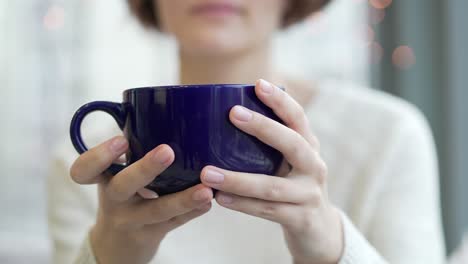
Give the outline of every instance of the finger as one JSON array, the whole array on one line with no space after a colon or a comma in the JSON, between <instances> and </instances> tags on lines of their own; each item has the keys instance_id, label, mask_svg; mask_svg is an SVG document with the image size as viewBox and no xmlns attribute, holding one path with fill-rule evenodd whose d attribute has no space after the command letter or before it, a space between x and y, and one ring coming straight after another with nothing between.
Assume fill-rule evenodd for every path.
<instances>
[{"instance_id":1,"label":"finger","mask_svg":"<svg viewBox=\"0 0 468 264\"><path fill-rule=\"evenodd\" d=\"M80 155L70 168L70 175L74 181L80 184L89 184L99 182L101 181L102 173L120 156L128 149L128 141L123 136L117 136L91 149Z\"/></svg>"},{"instance_id":2,"label":"finger","mask_svg":"<svg viewBox=\"0 0 468 264\"><path fill-rule=\"evenodd\" d=\"M294 130L304 137L307 141L315 147L318 147L318 141L312 133L310 129L309 121L302 106L287 93L276 86L264 80L261 79L257 81L255 90L258 98L265 104L272 109L277 116L290 128Z\"/></svg>"},{"instance_id":3,"label":"finger","mask_svg":"<svg viewBox=\"0 0 468 264\"><path fill-rule=\"evenodd\" d=\"M115 201L125 201L136 194L136 192L151 182L173 162L174 158L174 153L168 145L162 144L146 154L143 158L132 164L117 174L110 180L106 189L106 192L111 199Z\"/></svg>"},{"instance_id":4,"label":"finger","mask_svg":"<svg viewBox=\"0 0 468 264\"><path fill-rule=\"evenodd\" d=\"M168 231L172 230L181 226L196 218L205 214L210 211L210 210L212 206L211 202L208 202L208 203L187 213L174 217L163 223L165 229Z\"/></svg>"},{"instance_id":5,"label":"finger","mask_svg":"<svg viewBox=\"0 0 468 264\"><path fill-rule=\"evenodd\" d=\"M300 134L276 121L241 106L237 105L230 112L229 116L232 123L241 130L257 138L261 141L280 151L291 165L296 168L303 169L310 169L310 161L313 156L314 158L314 151L311 146Z\"/></svg>"},{"instance_id":6,"label":"finger","mask_svg":"<svg viewBox=\"0 0 468 264\"><path fill-rule=\"evenodd\" d=\"M261 199L271 201L293 203L302 203L312 199L315 193L313 187L306 188L299 184L289 179L280 177L257 174L230 171L211 166L206 166L201 173L201 179L202 183L215 189L243 196Z\"/></svg>"},{"instance_id":7,"label":"finger","mask_svg":"<svg viewBox=\"0 0 468 264\"><path fill-rule=\"evenodd\" d=\"M244 197L236 195L223 192L217 192L215 200L216 198L217 203L224 207L247 214L265 219L281 224L287 224L295 219L291 219L294 215L298 215L294 212L297 210L298 205L291 204L278 202L267 201L248 197Z\"/></svg>"},{"instance_id":8,"label":"finger","mask_svg":"<svg viewBox=\"0 0 468 264\"><path fill-rule=\"evenodd\" d=\"M213 197L212 189L201 184L199 184L190 188L180 192L162 196L157 199L144 201L141 203L136 205L132 210L133 214L132 216L139 224L154 224L163 222L175 217L189 212L201 206L210 202Z\"/></svg>"}]
</instances>

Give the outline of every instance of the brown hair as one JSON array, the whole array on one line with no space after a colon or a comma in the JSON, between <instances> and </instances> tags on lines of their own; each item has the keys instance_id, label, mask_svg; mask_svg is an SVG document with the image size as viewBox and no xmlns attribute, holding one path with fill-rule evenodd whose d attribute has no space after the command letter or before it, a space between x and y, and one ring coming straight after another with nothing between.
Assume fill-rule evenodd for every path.
<instances>
[{"instance_id":1,"label":"brown hair","mask_svg":"<svg viewBox=\"0 0 468 264\"><path fill-rule=\"evenodd\" d=\"M319 10L332 0L289 0L292 1L289 7L284 16L282 25L285 27L295 23L310 15L310 14ZM127 0L127 1L132 12L140 21L144 25L151 28L159 28L159 24L157 14L155 14L155 8L153 5L154 0Z\"/></svg>"}]
</instances>

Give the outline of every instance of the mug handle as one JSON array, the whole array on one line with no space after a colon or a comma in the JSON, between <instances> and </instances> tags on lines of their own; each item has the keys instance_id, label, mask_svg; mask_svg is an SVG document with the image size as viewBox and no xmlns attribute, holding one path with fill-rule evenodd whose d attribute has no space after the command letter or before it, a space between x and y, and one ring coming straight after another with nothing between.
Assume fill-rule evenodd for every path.
<instances>
[{"instance_id":1,"label":"mug handle","mask_svg":"<svg viewBox=\"0 0 468 264\"><path fill-rule=\"evenodd\" d=\"M75 113L72 119L70 127L70 135L72 143L77 152L81 154L88 150L86 146L83 141L81 134L81 125L84 118L90 113L96 111L101 111L105 112L109 114L114 118L118 125L121 130L123 130L125 123L127 113L122 103L118 103L105 101L94 101L86 104L80 107ZM112 164L106 171L114 175L122 170L127 166L119 164Z\"/></svg>"}]
</instances>

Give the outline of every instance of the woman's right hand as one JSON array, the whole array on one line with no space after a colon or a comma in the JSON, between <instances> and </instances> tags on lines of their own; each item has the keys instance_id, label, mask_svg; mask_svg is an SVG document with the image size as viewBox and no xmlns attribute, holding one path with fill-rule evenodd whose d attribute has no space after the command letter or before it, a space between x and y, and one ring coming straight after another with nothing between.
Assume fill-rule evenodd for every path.
<instances>
[{"instance_id":1,"label":"woman's right hand","mask_svg":"<svg viewBox=\"0 0 468 264\"><path fill-rule=\"evenodd\" d=\"M156 253L160 243L168 232L209 211L213 194L212 189L200 184L183 191L153 199L145 199L136 194L152 181L174 161L174 153L168 145L160 145L148 153L140 160L132 164L114 176L109 175L103 172L128 149L128 143L124 137L119 136L105 142L82 154L73 164L70 171L72 179L79 184L98 184L99 194L99 206L96 222L90 232L90 240L92 249L98 263L102 264L113 263L148 263Z\"/></svg>"}]
</instances>

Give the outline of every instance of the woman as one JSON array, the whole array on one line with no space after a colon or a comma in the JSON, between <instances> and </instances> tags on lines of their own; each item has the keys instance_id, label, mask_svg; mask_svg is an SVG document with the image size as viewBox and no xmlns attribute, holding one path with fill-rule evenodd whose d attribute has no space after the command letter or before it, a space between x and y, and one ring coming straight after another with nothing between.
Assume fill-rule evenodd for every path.
<instances>
[{"instance_id":1,"label":"woman","mask_svg":"<svg viewBox=\"0 0 468 264\"><path fill-rule=\"evenodd\" d=\"M284 121L284 126L242 107L234 107L228 116L235 126L281 151L290 165L284 177L255 176L208 166L200 174L202 183L179 193L161 197L143 187L173 162L176 157L168 145L161 145L112 178L101 172L127 150L128 144L123 137L115 137L93 148L73 161L67 149L57 161L50 183L50 227L55 243L55 262L68 263L74 259L79 263L287 263L442 263L444 256L439 213L436 158L430 131L422 116L412 106L388 95L336 81L307 82L288 79L273 70L270 57L271 37L277 29L286 27L322 7L326 1L260 0L255 1L199 0L129 0L129 7L145 25L174 35L179 44L180 82L184 84L217 83L250 83L262 78L272 81L256 81L256 95ZM71 179L85 187L73 183L65 174L71 164ZM212 204L213 188L220 190ZM287 94L271 83L287 87Z\"/></svg>"}]
</instances>

